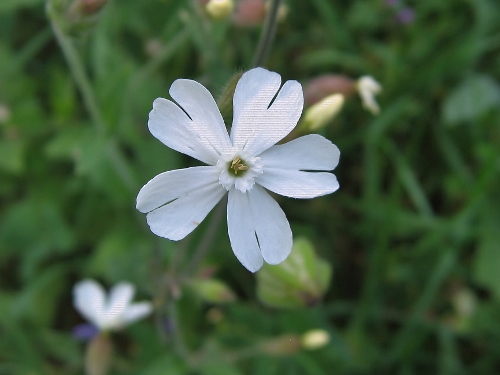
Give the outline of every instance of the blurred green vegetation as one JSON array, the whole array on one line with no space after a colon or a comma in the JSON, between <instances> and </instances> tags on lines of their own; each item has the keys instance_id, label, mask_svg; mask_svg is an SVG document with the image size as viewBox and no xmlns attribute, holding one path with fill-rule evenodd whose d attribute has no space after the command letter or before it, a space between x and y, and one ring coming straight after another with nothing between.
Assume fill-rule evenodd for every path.
<instances>
[{"instance_id":1,"label":"blurred green vegetation","mask_svg":"<svg viewBox=\"0 0 500 375\"><path fill-rule=\"evenodd\" d=\"M271 275L255 277L241 266L231 252L225 224L212 228L217 209L185 240L176 244L150 233L144 216L135 210L135 196L143 184L162 171L193 165L194 161L167 148L148 133L146 122L155 97L167 97L170 84L177 78L193 78L206 85L217 98L232 75L250 68L261 27L238 27L229 21L210 22L195 1L153 0L111 0L95 15L78 18L66 10L70 2L52 0L53 30L43 0L1 0L0 13L0 375L83 374L85 345L72 337L71 329L83 321L72 306L72 286L81 279L93 277L108 287L124 279L137 285L139 298L155 301L155 315L113 335L114 355L111 374L169 375L388 374L492 374L500 372L500 5L496 0L410 1L393 5L381 0L287 0L288 16L278 26L277 36L265 67L303 83L321 74L372 75L383 85L380 116L373 117L354 96L322 133L341 149L341 161L335 172L342 188L334 194L308 201L277 198L290 220L295 237L305 236L318 256L334 268L324 299L291 309L269 307L258 300L258 293L272 299L275 284L265 284ZM330 342L320 349L308 351L293 342L303 333L318 328L329 332ZM194 254L206 240L207 228L212 246L200 263ZM406 23L397 20L401 7L412 7L415 18Z\"/></svg>"}]
</instances>

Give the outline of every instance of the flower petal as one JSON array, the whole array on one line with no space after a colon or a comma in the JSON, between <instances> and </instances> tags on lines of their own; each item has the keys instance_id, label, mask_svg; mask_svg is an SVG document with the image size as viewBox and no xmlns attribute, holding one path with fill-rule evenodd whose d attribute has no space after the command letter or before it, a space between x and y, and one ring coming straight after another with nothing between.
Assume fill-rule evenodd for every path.
<instances>
[{"instance_id":1,"label":"flower petal","mask_svg":"<svg viewBox=\"0 0 500 375\"><path fill-rule=\"evenodd\" d=\"M208 166L202 166L198 167L194 167L169 171L160 174L156 176L140 189L137 198L137 209L141 212L146 213L155 209L169 202L181 197L189 194L203 187L218 181L220 172L216 167Z\"/></svg>"},{"instance_id":2,"label":"flower petal","mask_svg":"<svg viewBox=\"0 0 500 375\"><path fill-rule=\"evenodd\" d=\"M109 293L108 302L106 307L105 312L109 319L113 320L120 317L122 313L126 310L127 306L131 303L135 290L134 286L132 284L123 282L116 285L111 289Z\"/></svg>"},{"instance_id":3,"label":"flower petal","mask_svg":"<svg viewBox=\"0 0 500 375\"><path fill-rule=\"evenodd\" d=\"M172 202L167 204L152 211L147 214L147 221L152 232L161 237L167 238L171 240L179 240L183 238L197 227L205 218L212 209L226 193L226 189L216 181L189 193L188 195L182 196Z\"/></svg>"},{"instance_id":4,"label":"flower petal","mask_svg":"<svg viewBox=\"0 0 500 375\"><path fill-rule=\"evenodd\" d=\"M256 235L264 260L270 264L278 264L285 260L290 253L293 243L292 232L288 221L283 211L277 202L261 187L257 185L249 192L249 200L256 227Z\"/></svg>"},{"instance_id":5,"label":"flower petal","mask_svg":"<svg viewBox=\"0 0 500 375\"><path fill-rule=\"evenodd\" d=\"M93 280L87 279L76 284L73 290L73 302L74 306L83 317L100 328L103 315L103 311L106 297L104 289L98 283Z\"/></svg>"},{"instance_id":6,"label":"flower petal","mask_svg":"<svg viewBox=\"0 0 500 375\"><path fill-rule=\"evenodd\" d=\"M228 232L232 249L235 255L245 268L252 272L255 272L262 267L263 260L257 239L255 233L255 221L250 207L249 192L244 193L236 189L231 189L228 196L227 217Z\"/></svg>"},{"instance_id":7,"label":"flower petal","mask_svg":"<svg viewBox=\"0 0 500 375\"><path fill-rule=\"evenodd\" d=\"M340 156L340 152L337 146L327 139L322 136L315 134L312 134L300 137L285 144L273 146L259 155L264 168L274 168L298 170L333 170L338 164Z\"/></svg>"},{"instance_id":8,"label":"flower petal","mask_svg":"<svg viewBox=\"0 0 500 375\"><path fill-rule=\"evenodd\" d=\"M281 80L279 74L260 68L255 68L243 74L237 85L233 101L234 112L231 133L231 138L233 145L241 149L248 155L257 155L285 137L296 125L303 109L303 96L301 84L296 81L287 81L276 96ZM270 101L275 97L273 103Z\"/></svg>"},{"instance_id":9,"label":"flower petal","mask_svg":"<svg viewBox=\"0 0 500 375\"><path fill-rule=\"evenodd\" d=\"M169 92L171 96L184 110L192 120L191 125L195 131L207 147L216 151L219 156L226 149L232 146L221 114L213 97L205 87L196 81L185 79L177 79L171 86Z\"/></svg>"},{"instance_id":10,"label":"flower petal","mask_svg":"<svg viewBox=\"0 0 500 375\"><path fill-rule=\"evenodd\" d=\"M257 182L267 189L281 195L296 198L312 198L332 193L338 189L339 185L335 175L331 173L323 172L308 172L293 170L274 168L265 168L263 173L257 177Z\"/></svg>"},{"instance_id":11,"label":"flower petal","mask_svg":"<svg viewBox=\"0 0 500 375\"><path fill-rule=\"evenodd\" d=\"M195 158L208 164L215 164L218 159L218 155L217 151L212 144L214 137L212 133L204 132L199 124L191 120L186 113L173 102L163 98L156 98L153 103L153 108L149 115L148 127L153 136L154 136L167 146L175 150Z\"/></svg>"},{"instance_id":12,"label":"flower petal","mask_svg":"<svg viewBox=\"0 0 500 375\"><path fill-rule=\"evenodd\" d=\"M135 303L129 306L123 313L121 317L123 325L127 325L144 317L148 315L152 312L152 304L148 302L142 302L138 303Z\"/></svg>"}]
</instances>

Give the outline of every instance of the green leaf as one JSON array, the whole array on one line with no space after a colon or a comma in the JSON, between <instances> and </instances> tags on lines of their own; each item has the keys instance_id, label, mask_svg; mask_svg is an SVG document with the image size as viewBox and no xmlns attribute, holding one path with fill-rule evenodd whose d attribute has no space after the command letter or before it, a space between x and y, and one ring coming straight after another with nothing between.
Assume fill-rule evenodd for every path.
<instances>
[{"instance_id":1,"label":"green leaf","mask_svg":"<svg viewBox=\"0 0 500 375\"><path fill-rule=\"evenodd\" d=\"M290 256L285 261L278 265L270 265L266 264L257 274L257 291L259 299L265 304L270 306L286 308L307 306L315 304L321 299L327 288L331 278L332 270L330 265L316 256L312 245L306 238L299 238L295 240Z\"/></svg>"},{"instance_id":2,"label":"green leaf","mask_svg":"<svg viewBox=\"0 0 500 375\"><path fill-rule=\"evenodd\" d=\"M483 75L475 75L468 78L457 88L451 92L444 102L443 109L443 115L444 121L450 125L454 125L460 122L467 121L472 121L476 119L481 115L490 109L497 108L500 104L500 88L496 81L489 76Z\"/></svg>"},{"instance_id":3,"label":"green leaf","mask_svg":"<svg viewBox=\"0 0 500 375\"><path fill-rule=\"evenodd\" d=\"M88 272L93 275L98 275L112 282L118 282L124 280L132 282L139 285L148 279L151 258L152 254L147 244L141 241L135 235L132 230L125 228L112 231L99 242L91 258Z\"/></svg>"},{"instance_id":4,"label":"green leaf","mask_svg":"<svg viewBox=\"0 0 500 375\"><path fill-rule=\"evenodd\" d=\"M473 266L473 275L476 281L486 287L498 298L500 298L500 237L497 231L489 230L483 236L479 243Z\"/></svg>"},{"instance_id":5,"label":"green leaf","mask_svg":"<svg viewBox=\"0 0 500 375\"><path fill-rule=\"evenodd\" d=\"M11 140L3 139L0 142L0 170L4 170L15 174L19 174L23 172L25 168L24 153L25 155L25 145L21 140L15 139Z\"/></svg>"},{"instance_id":6,"label":"green leaf","mask_svg":"<svg viewBox=\"0 0 500 375\"><path fill-rule=\"evenodd\" d=\"M32 6L30 7L38 6L42 4L43 4L43 0L2 0L0 3L0 13L3 13L12 12L22 7L27 7Z\"/></svg>"},{"instance_id":7,"label":"green leaf","mask_svg":"<svg viewBox=\"0 0 500 375\"><path fill-rule=\"evenodd\" d=\"M66 268L62 265L57 265L46 269L22 290L14 304L12 313L18 318L21 317L26 318L42 326L48 326L53 318L59 303L59 297L66 285L65 280L67 272Z\"/></svg>"}]
</instances>

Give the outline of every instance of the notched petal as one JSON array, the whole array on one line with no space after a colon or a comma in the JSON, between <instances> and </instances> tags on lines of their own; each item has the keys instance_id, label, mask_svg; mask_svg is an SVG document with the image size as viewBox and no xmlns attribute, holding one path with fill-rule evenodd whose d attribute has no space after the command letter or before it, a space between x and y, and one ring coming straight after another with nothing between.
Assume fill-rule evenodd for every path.
<instances>
[{"instance_id":1,"label":"notched petal","mask_svg":"<svg viewBox=\"0 0 500 375\"><path fill-rule=\"evenodd\" d=\"M327 139L320 135L314 134L303 136L281 145L276 145L263 152L260 156L262 163L265 168L276 168L296 170L313 170L324 171L333 170L338 164L340 156L340 152L337 146Z\"/></svg>"}]
</instances>

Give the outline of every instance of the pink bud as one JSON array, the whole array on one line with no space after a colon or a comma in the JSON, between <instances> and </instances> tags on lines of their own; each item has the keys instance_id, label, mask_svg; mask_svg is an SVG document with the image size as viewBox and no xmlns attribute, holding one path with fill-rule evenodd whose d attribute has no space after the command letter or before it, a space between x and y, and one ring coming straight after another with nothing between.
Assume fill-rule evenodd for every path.
<instances>
[{"instance_id":1,"label":"pink bud","mask_svg":"<svg viewBox=\"0 0 500 375\"><path fill-rule=\"evenodd\" d=\"M84 14L90 15L98 12L107 2L107 0L80 0L79 3L79 7Z\"/></svg>"},{"instance_id":2,"label":"pink bud","mask_svg":"<svg viewBox=\"0 0 500 375\"><path fill-rule=\"evenodd\" d=\"M340 75L332 75L325 75L319 76L309 81L304 87L304 96L306 105L311 105L332 94L339 93L347 97L353 95L356 91L356 81L346 76Z\"/></svg>"},{"instance_id":3,"label":"pink bud","mask_svg":"<svg viewBox=\"0 0 500 375\"><path fill-rule=\"evenodd\" d=\"M260 25L264 20L266 12L266 5L264 0L242 0L238 2L235 13L233 15L233 21L235 25L242 26L253 26Z\"/></svg>"}]
</instances>

